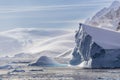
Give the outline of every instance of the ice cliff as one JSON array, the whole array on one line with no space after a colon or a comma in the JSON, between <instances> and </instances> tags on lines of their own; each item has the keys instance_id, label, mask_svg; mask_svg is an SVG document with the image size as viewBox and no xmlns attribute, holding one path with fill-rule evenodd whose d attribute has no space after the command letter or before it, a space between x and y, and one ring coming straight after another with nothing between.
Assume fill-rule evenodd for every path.
<instances>
[{"instance_id":1,"label":"ice cliff","mask_svg":"<svg viewBox=\"0 0 120 80\"><path fill-rule=\"evenodd\" d=\"M115 31L111 30L104 29L96 27L88 26L89 25L80 24L79 30L76 33L75 37L76 47L74 49L72 53L73 57L71 61L70 60L70 64L74 66L78 66L84 68L119 68L120 66L120 32Z\"/></svg>"}]
</instances>

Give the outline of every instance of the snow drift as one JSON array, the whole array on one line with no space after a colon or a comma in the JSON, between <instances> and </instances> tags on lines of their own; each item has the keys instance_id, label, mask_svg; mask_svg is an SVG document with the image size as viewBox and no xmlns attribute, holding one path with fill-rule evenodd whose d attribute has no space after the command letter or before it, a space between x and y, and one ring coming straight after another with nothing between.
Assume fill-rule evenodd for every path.
<instances>
[{"instance_id":1,"label":"snow drift","mask_svg":"<svg viewBox=\"0 0 120 80\"><path fill-rule=\"evenodd\" d=\"M85 68L116 68L120 67L120 44L119 46L120 42L120 34L119 32L105 29L103 29L95 27L87 26L89 25L80 24L79 30L77 32L75 36L76 47L75 47L73 52L72 53L73 57L71 61L70 62L71 65L75 65Z\"/></svg>"}]
</instances>

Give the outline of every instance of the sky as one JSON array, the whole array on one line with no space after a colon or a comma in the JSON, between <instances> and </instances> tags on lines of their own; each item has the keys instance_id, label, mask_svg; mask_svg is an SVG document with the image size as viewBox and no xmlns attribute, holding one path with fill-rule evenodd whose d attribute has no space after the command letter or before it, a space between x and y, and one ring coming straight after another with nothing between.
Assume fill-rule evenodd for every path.
<instances>
[{"instance_id":1,"label":"sky","mask_svg":"<svg viewBox=\"0 0 120 80\"><path fill-rule=\"evenodd\" d=\"M105 7L111 6L109 5L115 0L0 0L0 31L2 31L17 28L45 28L43 29L51 28L55 28L59 29L63 28L68 29L77 28L79 22L83 22L88 18L93 16L96 12Z\"/></svg>"}]
</instances>

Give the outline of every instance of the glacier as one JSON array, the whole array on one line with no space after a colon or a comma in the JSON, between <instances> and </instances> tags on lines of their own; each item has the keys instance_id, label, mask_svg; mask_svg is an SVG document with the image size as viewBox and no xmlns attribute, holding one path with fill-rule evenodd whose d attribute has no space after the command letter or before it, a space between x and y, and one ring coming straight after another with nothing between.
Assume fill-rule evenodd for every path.
<instances>
[{"instance_id":1,"label":"glacier","mask_svg":"<svg viewBox=\"0 0 120 80\"><path fill-rule=\"evenodd\" d=\"M120 44L119 46L120 42L120 32L115 31L106 29L99 28L97 27L93 27L88 25L82 24L81 23L79 29L76 33L75 38L76 45L72 53L73 56L70 62L70 64L74 66L78 66L82 68L119 68L120 66Z\"/></svg>"}]
</instances>

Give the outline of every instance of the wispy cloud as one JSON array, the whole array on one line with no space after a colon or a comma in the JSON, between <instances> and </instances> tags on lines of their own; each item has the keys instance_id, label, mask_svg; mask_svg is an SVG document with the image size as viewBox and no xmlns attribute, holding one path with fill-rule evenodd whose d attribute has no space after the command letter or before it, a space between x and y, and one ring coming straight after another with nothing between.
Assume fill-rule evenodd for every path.
<instances>
[{"instance_id":1,"label":"wispy cloud","mask_svg":"<svg viewBox=\"0 0 120 80\"><path fill-rule=\"evenodd\" d=\"M0 7L0 13L7 13L20 12L24 12L33 11L37 11L50 10L58 10L63 9L61 10L66 9L67 9L79 7L79 8L86 7L90 7L94 6L92 7L97 6L101 6L107 4L105 3L100 4L97 2L95 3L88 3L80 4L76 4L62 5L57 5L43 6L25 6L27 7L14 6L10 7L12 6L5 7L7 6L3 7L5 6Z\"/></svg>"},{"instance_id":2,"label":"wispy cloud","mask_svg":"<svg viewBox=\"0 0 120 80\"><path fill-rule=\"evenodd\" d=\"M39 23L78 23L81 22L82 23L86 20L82 19L77 19L79 20L62 20L50 21L39 21Z\"/></svg>"},{"instance_id":3,"label":"wispy cloud","mask_svg":"<svg viewBox=\"0 0 120 80\"><path fill-rule=\"evenodd\" d=\"M0 27L3 28L7 29L8 28L12 28L20 26L21 27L26 27L26 26L30 27L34 26L39 27L37 26L43 27L41 26L51 27L49 28L53 27L53 28L59 25L63 27L70 26L74 27L80 22L84 22L84 19L89 17L102 8L107 6L108 7L113 0L69 0L71 1L60 0L60 2L60 3L58 2L59 0L55 0L47 1L38 0L38 4L37 2L36 4L37 0L27 0L26 3L22 3L21 0L19 4L19 0L15 0L16 3L12 3L6 2L4 4L0 3L0 25L1 23ZM35 4L31 4L28 2L33 1L34 3ZM0 2L5 2L2 0L0 0ZM4 26L6 27L3 27Z\"/></svg>"}]
</instances>

